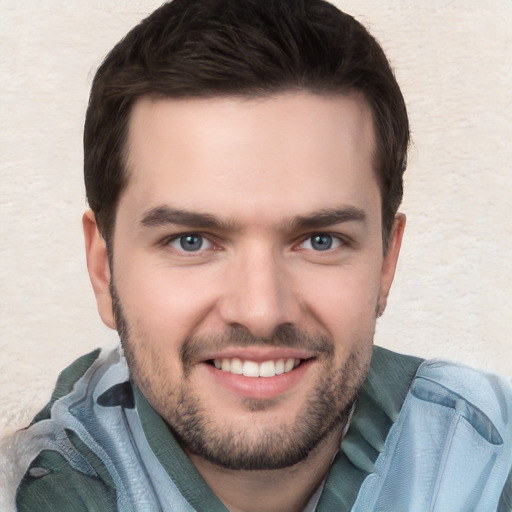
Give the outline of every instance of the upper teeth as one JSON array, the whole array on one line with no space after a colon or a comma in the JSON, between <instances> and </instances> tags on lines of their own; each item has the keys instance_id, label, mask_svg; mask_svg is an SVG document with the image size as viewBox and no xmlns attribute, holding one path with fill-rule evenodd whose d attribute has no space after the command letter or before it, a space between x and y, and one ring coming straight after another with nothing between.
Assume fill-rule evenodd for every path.
<instances>
[{"instance_id":1,"label":"upper teeth","mask_svg":"<svg viewBox=\"0 0 512 512\"><path fill-rule=\"evenodd\" d=\"M242 375L249 377L271 377L291 371L300 364L300 359L291 358L285 359L270 360L259 363L255 361L247 360L243 361L238 358L233 358L231 359L225 358L223 359L214 359L214 364L217 369L235 374Z\"/></svg>"}]
</instances>

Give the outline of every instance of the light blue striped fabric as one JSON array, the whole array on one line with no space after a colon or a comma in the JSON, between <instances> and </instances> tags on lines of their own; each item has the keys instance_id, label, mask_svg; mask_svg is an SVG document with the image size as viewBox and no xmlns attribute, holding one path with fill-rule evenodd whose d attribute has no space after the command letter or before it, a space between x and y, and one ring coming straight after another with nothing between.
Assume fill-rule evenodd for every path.
<instances>
[{"instance_id":1,"label":"light blue striped fabric","mask_svg":"<svg viewBox=\"0 0 512 512\"><path fill-rule=\"evenodd\" d=\"M389 432L384 449L376 461L374 472L365 479L353 508L353 512L492 512L497 510L500 496L512 466L512 389L510 381L493 375L487 375L469 368L447 362L427 361L420 366L397 420Z\"/></svg>"}]
</instances>

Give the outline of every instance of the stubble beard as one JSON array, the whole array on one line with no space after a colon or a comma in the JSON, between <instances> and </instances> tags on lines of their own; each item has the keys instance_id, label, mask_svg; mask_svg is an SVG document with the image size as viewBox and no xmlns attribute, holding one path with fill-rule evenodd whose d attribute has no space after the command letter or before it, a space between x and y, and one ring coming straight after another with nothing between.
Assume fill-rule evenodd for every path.
<instances>
[{"instance_id":1,"label":"stubble beard","mask_svg":"<svg viewBox=\"0 0 512 512\"><path fill-rule=\"evenodd\" d=\"M231 470L272 470L290 467L304 460L334 431L341 432L347 422L358 393L366 377L370 364L373 333L355 345L360 349L352 352L341 367L334 368L333 359L334 350L332 341L322 336L313 336L286 325L278 327L271 338L256 338L246 331L232 328L220 336L204 337L193 336L184 340L180 356L183 369L183 377L180 382L172 384L168 376L169 372L157 352L151 350L151 343L140 334L136 339L125 317L115 287L111 286L116 324L130 371L133 379L153 407L165 421L185 451L197 455L212 463ZM322 366L321 376L309 394L294 423L259 427L256 432L234 425L227 426L217 424L208 410L207 406L195 392L189 378L195 353L205 347L223 348L231 344L239 346L266 345L314 349ZM244 403L246 410L257 415L275 406L273 400L246 399Z\"/></svg>"}]
</instances>

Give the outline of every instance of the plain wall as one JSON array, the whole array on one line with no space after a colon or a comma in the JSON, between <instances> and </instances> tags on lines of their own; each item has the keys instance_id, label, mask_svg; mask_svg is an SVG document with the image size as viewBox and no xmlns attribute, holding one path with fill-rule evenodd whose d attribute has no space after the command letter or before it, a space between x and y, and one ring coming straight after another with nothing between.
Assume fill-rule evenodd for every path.
<instances>
[{"instance_id":1,"label":"plain wall","mask_svg":"<svg viewBox=\"0 0 512 512\"><path fill-rule=\"evenodd\" d=\"M401 209L409 216L399 268L385 315L377 324L376 343L398 351L429 357L445 357L511 376L512 236L511 177L512 147L512 2L503 0L457 2L448 0L408 1L347 0L336 3L364 23L383 45L395 69L409 109L413 141L405 185L405 199ZM26 420L47 401L59 371L81 354L117 340L117 335L101 324L86 270L80 219L86 205L82 177L82 127L91 77L105 54L129 28L161 3L157 0L91 0L84 2L65 0L0 0L0 429L12 430Z\"/></svg>"}]
</instances>

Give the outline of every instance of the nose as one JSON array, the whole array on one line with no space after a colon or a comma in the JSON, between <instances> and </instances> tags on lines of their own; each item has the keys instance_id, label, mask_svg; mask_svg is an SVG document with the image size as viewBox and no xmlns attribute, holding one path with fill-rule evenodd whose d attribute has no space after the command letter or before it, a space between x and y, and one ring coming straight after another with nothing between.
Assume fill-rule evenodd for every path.
<instances>
[{"instance_id":1,"label":"nose","mask_svg":"<svg viewBox=\"0 0 512 512\"><path fill-rule=\"evenodd\" d=\"M300 301L293 284L293 276L283 258L263 249L246 250L230 268L227 275L223 295L219 302L219 313L224 323L234 327L242 327L251 332L254 336L267 337L271 335L278 326L287 324L297 325L301 310Z\"/></svg>"}]
</instances>

